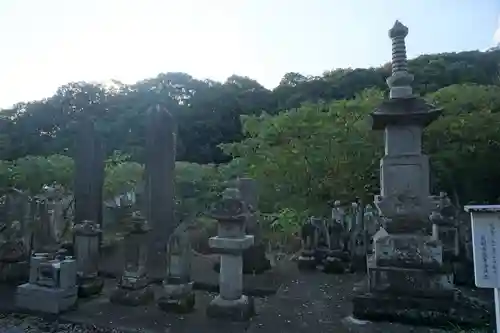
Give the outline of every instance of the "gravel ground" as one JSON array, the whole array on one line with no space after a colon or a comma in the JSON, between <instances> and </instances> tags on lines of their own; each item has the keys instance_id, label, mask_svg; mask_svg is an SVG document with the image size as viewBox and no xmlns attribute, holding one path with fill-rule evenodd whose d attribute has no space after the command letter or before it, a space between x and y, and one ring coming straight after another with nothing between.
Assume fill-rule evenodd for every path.
<instances>
[{"instance_id":1,"label":"gravel ground","mask_svg":"<svg viewBox=\"0 0 500 333\"><path fill-rule=\"evenodd\" d=\"M65 323L49 322L37 317L15 314L5 315L0 313L0 333L68 333L72 332L77 333L85 332L100 333L122 333L122 331L111 329L102 329L95 327L78 325Z\"/></svg>"}]
</instances>

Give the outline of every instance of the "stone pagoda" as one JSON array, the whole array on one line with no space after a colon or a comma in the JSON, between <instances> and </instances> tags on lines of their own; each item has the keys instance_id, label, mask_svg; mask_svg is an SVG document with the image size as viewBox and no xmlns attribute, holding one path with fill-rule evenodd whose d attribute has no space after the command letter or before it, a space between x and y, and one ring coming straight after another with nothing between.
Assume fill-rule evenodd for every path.
<instances>
[{"instance_id":1,"label":"stone pagoda","mask_svg":"<svg viewBox=\"0 0 500 333\"><path fill-rule=\"evenodd\" d=\"M468 306L469 302L462 299L458 300L459 294L453 284L452 270L443 263L443 247L441 241L432 236L429 231L432 224L429 219L433 207L430 195L429 158L422 153L422 130L441 115L441 111L413 94L412 88L413 76L408 72L405 41L409 29L397 21L389 32L392 43L392 75L386 80L390 90L390 98L386 100L371 114L373 130L385 130L385 154L380 163L380 179L381 193L375 197L374 201L385 222L385 233L373 241L373 254L367 259L368 281L367 290L354 298L353 305L354 316L362 319L428 323L432 324L454 322L465 323L476 320L484 313Z\"/></svg>"}]
</instances>

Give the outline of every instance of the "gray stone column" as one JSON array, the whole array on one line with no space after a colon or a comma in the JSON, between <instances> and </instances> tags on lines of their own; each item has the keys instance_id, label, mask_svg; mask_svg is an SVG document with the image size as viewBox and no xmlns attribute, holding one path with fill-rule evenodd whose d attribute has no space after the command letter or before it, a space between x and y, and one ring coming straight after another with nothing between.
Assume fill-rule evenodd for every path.
<instances>
[{"instance_id":1,"label":"gray stone column","mask_svg":"<svg viewBox=\"0 0 500 333\"><path fill-rule=\"evenodd\" d=\"M219 285L219 294L209 305L207 309L207 315L213 317L218 317L238 321L248 320L254 313L254 304L252 299L242 294L243 290L243 263L242 252L253 244L254 240L253 236L249 235L245 235L246 203L243 201L239 190L235 189L227 189L223 194L223 198L220 202L216 204L212 210L212 217L219 221L218 236L209 239L209 245L221 255L220 262Z\"/></svg>"},{"instance_id":2,"label":"gray stone column","mask_svg":"<svg viewBox=\"0 0 500 333\"><path fill-rule=\"evenodd\" d=\"M148 274L151 279L161 281L165 275L168 239L178 225L174 215L174 182L176 143L175 136L175 125L173 117L163 106L156 105L149 109L147 113L145 170L145 196L144 200L146 215L152 229L149 235L149 244L147 266Z\"/></svg>"},{"instance_id":3,"label":"gray stone column","mask_svg":"<svg viewBox=\"0 0 500 333\"><path fill-rule=\"evenodd\" d=\"M92 221L83 221L77 224L73 228L74 235L73 240L74 248L77 264L77 280L79 288L78 293L80 297L86 297L98 294L102 291L103 285L103 281L99 276L100 242L100 236L102 232L98 225Z\"/></svg>"},{"instance_id":4,"label":"gray stone column","mask_svg":"<svg viewBox=\"0 0 500 333\"><path fill-rule=\"evenodd\" d=\"M74 157L75 163L74 186L75 214L75 223L80 223L84 221L94 221L102 228L102 209L103 201L102 197L104 178L104 165L105 153L103 148L102 141L95 129L93 122L89 119L84 119L81 124L75 145L76 152Z\"/></svg>"},{"instance_id":5,"label":"gray stone column","mask_svg":"<svg viewBox=\"0 0 500 333\"><path fill-rule=\"evenodd\" d=\"M131 219L130 229L125 237L124 242L125 257L123 273L116 288L112 293L109 300L114 303L131 306L135 306L145 304L153 300L154 296L153 291L149 285L146 266L148 251L148 234L150 230L149 226L145 218L139 212L135 212Z\"/></svg>"}]
</instances>

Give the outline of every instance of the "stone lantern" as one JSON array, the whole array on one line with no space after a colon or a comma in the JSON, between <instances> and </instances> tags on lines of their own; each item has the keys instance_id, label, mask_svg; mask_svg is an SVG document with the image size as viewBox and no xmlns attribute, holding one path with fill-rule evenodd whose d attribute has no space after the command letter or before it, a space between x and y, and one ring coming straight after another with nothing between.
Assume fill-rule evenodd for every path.
<instances>
[{"instance_id":1,"label":"stone lantern","mask_svg":"<svg viewBox=\"0 0 500 333\"><path fill-rule=\"evenodd\" d=\"M98 294L102 291L103 285L103 281L98 275L98 270L100 255L99 256L101 231L97 223L92 221L86 220L73 226L74 237L73 235L74 252L76 257L77 267L77 279L79 288L78 293L80 297L86 297Z\"/></svg>"},{"instance_id":2,"label":"stone lantern","mask_svg":"<svg viewBox=\"0 0 500 333\"><path fill-rule=\"evenodd\" d=\"M124 239L124 246L125 252L123 273L116 288L112 293L110 297L111 302L125 305L136 306L150 302L154 297L153 291L150 287L146 271L146 266L148 246L148 234L150 230L149 226L145 218L139 212L135 212L130 221L130 229Z\"/></svg>"},{"instance_id":3,"label":"stone lantern","mask_svg":"<svg viewBox=\"0 0 500 333\"><path fill-rule=\"evenodd\" d=\"M219 294L209 305L207 309L207 315L211 317L219 317L239 321L248 320L254 313L254 304L252 299L242 294L243 290L243 261L242 254L244 250L252 246L254 240L253 236L245 234L245 222L247 217L245 203L241 197L240 190L233 188L229 188L224 191L222 200L215 205L212 210L211 216L218 221L218 236L209 239L209 245L220 254Z\"/></svg>"}]
</instances>

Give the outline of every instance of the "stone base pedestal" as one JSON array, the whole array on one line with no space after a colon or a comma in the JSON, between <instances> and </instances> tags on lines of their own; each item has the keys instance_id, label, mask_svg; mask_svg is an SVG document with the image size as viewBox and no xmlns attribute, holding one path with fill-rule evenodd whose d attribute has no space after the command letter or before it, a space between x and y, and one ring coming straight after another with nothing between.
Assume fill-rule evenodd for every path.
<instances>
[{"instance_id":1,"label":"stone base pedestal","mask_svg":"<svg viewBox=\"0 0 500 333\"><path fill-rule=\"evenodd\" d=\"M193 311L195 303L195 295L193 291L193 282L189 283L183 284L168 284L163 286L163 290L162 295L158 298L157 303L158 307L162 310L167 312L182 313L188 313Z\"/></svg>"},{"instance_id":2,"label":"stone base pedestal","mask_svg":"<svg viewBox=\"0 0 500 333\"><path fill-rule=\"evenodd\" d=\"M444 267L432 269L405 268L386 266L378 266L373 257L367 261L370 292L387 293L425 297L438 298L452 298L454 294L453 275L451 268Z\"/></svg>"},{"instance_id":3,"label":"stone base pedestal","mask_svg":"<svg viewBox=\"0 0 500 333\"><path fill-rule=\"evenodd\" d=\"M9 262L0 262L0 283L12 284L17 285L27 282L29 279L29 261Z\"/></svg>"},{"instance_id":4,"label":"stone base pedestal","mask_svg":"<svg viewBox=\"0 0 500 333\"><path fill-rule=\"evenodd\" d=\"M124 288L119 286L111 292L110 301L112 303L128 306L135 306L144 305L153 301L154 299L154 293L151 287L149 285L145 287L138 289L132 289Z\"/></svg>"},{"instance_id":5,"label":"stone base pedestal","mask_svg":"<svg viewBox=\"0 0 500 333\"><path fill-rule=\"evenodd\" d=\"M370 293L368 292L354 297L353 302L353 316L359 319L375 321L388 321L414 325L448 326L451 324L463 326L483 326L490 323L490 314L486 308L475 303L469 299L457 299L457 297L445 298L428 298L413 296L414 297L390 294Z\"/></svg>"},{"instance_id":6,"label":"stone base pedestal","mask_svg":"<svg viewBox=\"0 0 500 333\"><path fill-rule=\"evenodd\" d=\"M235 321L246 321L255 315L255 308L253 299L247 296L243 295L237 300L226 300L222 299L219 295L211 301L207 308L207 316L217 318Z\"/></svg>"},{"instance_id":7,"label":"stone base pedestal","mask_svg":"<svg viewBox=\"0 0 500 333\"><path fill-rule=\"evenodd\" d=\"M102 278L98 277L93 277L91 278L79 278L78 281L78 296L82 298L90 297L96 295L100 294L102 290L104 285L104 281Z\"/></svg>"},{"instance_id":8,"label":"stone base pedestal","mask_svg":"<svg viewBox=\"0 0 500 333\"><path fill-rule=\"evenodd\" d=\"M76 306L78 288L75 286L72 288L64 289L43 287L38 285L26 283L17 287L15 300L16 305L19 309L45 313L56 314L72 309Z\"/></svg>"}]
</instances>

